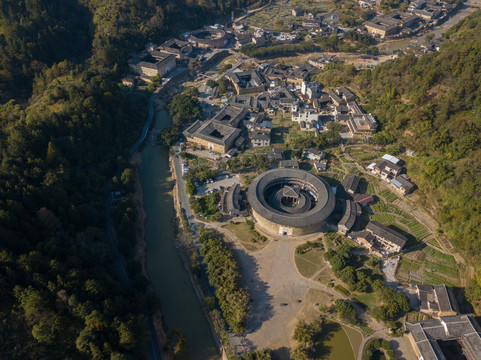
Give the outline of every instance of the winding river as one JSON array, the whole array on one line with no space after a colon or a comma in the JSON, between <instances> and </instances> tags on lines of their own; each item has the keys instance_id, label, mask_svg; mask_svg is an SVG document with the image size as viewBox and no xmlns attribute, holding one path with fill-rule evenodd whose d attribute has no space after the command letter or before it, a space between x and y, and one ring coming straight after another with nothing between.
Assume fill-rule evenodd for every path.
<instances>
[{"instance_id":1,"label":"winding river","mask_svg":"<svg viewBox=\"0 0 481 360\"><path fill-rule=\"evenodd\" d=\"M212 360L220 358L209 327L193 288L188 274L174 244L175 238L171 220L174 215L172 192L172 181L169 169L169 157L168 150L157 145L153 146L147 144L142 151L142 162L140 166L141 179L143 186L145 209L147 215L146 226L146 266L155 291L161 302L161 309L165 327L167 332L176 329L183 331L186 336L189 353L186 359ZM153 129L158 130L171 125L171 119L167 111L161 111L156 114Z\"/></svg>"}]
</instances>

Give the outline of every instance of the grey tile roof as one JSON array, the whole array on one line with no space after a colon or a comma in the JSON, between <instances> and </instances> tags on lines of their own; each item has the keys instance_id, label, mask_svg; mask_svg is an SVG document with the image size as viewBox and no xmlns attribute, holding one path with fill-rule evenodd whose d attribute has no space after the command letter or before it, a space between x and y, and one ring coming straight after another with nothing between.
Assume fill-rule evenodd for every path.
<instances>
[{"instance_id":1,"label":"grey tile roof","mask_svg":"<svg viewBox=\"0 0 481 360\"><path fill-rule=\"evenodd\" d=\"M349 191L353 193L357 192L358 185L360 180L358 176L351 174L346 174L341 182L342 187L343 185L344 190Z\"/></svg>"},{"instance_id":2,"label":"grey tile roof","mask_svg":"<svg viewBox=\"0 0 481 360\"><path fill-rule=\"evenodd\" d=\"M461 345L465 354L470 359L481 360L481 336L479 326L471 315L459 315L443 317L439 319L428 320L414 323L410 322L406 322L406 326L411 333L416 344L425 360L433 360L446 359L439 346L437 341L457 340Z\"/></svg>"},{"instance_id":3,"label":"grey tile roof","mask_svg":"<svg viewBox=\"0 0 481 360\"><path fill-rule=\"evenodd\" d=\"M280 160L279 166L282 168L299 168L299 164L297 160L282 160L281 162Z\"/></svg>"},{"instance_id":4,"label":"grey tile roof","mask_svg":"<svg viewBox=\"0 0 481 360\"><path fill-rule=\"evenodd\" d=\"M383 225L376 221L370 221L366 227L367 230L371 232L375 235L379 237L383 238L401 247L402 248L405 244L407 242L407 238L403 236L403 235L388 227Z\"/></svg>"},{"instance_id":5,"label":"grey tile roof","mask_svg":"<svg viewBox=\"0 0 481 360\"><path fill-rule=\"evenodd\" d=\"M204 140L217 144L224 146L228 146L238 138L241 132L241 130L214 120L209 120L204 122L197 121L184 131L183 133L187 138L192 137L197 137Z\"/></svg>"},{"instance_id":6,"label":"grey tile roof","mask_svg":"<svg viewBox=\"0 0 481 360\"><path fill-rule=\"evenodd\" d=\"M444 285L436 285L432 286L426 285L416 285L417 290L420 301L420 306L421 310L428 311L434 311L449 312L451 311L458 312L458 308L452 289L443 284Z\"/></svg>"},{"instance_id":7,"label":"grey tile roof","mask_svg":"<svg viewBox=\"0 0 481 360\"><path fill-rule=\"evenodd\" d=\"M222 123L227 124L233 127L238 127L239 123L245 118L248 113L247 109L242 108L238 109L230 106L227 106L220 111L212 117L212 120L218 121Z\"/></svg>"},{"instance_id":8,"label":"grey tile roof","mask_svg":"<svg viewBox=\"0 0 481 360\"><path fill-rule=\"evenodd\" d=\"M393 179L397 181L398 181L402 188L404 188L405 192L408 193L412 191L415 187L416 185L409 180L407 178L404 173L401 175L397 176Z\"/></svg>"},{"instance_id":9,"label":"grey tile roof","mask_svg":"<svg viewBox=\"0 0 481 360\"><path fill-rule=\"evenodd\" d=\"M390 172L389 168L390 169L394 170L394 171L399 173L402 169L402 166L397 165L387 160L383 159L376 164L376 168L377 168L381 171L385 171Z\"/></svg>"},{"instance_id":10,"label":"grey tile roof","mask_svg":"<svg viewBox=\"0 0 481 360\"><path fill-rule=\"evenodd\" d=\"M270 139L270 134L266 132L262 131L254 131L249 133L249 137L251 141L269 141Z\"/></svg>"},{"instance_id":11,"label":"grey tile roof","mask_svg":"<svg viewBox=\"0 0 481 360\"><path fill-rule=\"evenodd\" d=\"M331 98L331 100L339 104L344 103L346 102L339 96L335 93L331 91L331 92L328 93L330 98Z\"/></svg>"},{"instance_id":12,"label":"grey tile roof","mask_svg":"<svg viewBox=\"0 0 481 360\"><path fill-rule=\"evenodd\" d=\"M355 202L351 200L345 200L344 203L344 212L342 217L338 224L338 226L340 226L345 227L346 231L350 231L354 225L355 224L357 211Z\"/></svg>"}]
</instances>

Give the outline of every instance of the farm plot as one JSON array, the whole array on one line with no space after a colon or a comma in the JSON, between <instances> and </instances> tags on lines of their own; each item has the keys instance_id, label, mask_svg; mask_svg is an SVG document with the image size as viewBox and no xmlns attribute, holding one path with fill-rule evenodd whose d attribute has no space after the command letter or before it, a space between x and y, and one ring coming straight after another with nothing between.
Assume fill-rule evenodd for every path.
<instances>
[{"instance_id":1,"label":"farm plot","mask_svg":"<svg viewBox=\"0 0 481 360\"><path fill-rule=\"evenodd\" d=\"M378 193L377 192L377 188L375 184L373 182L369 181L367 187L367 193L372 194Z\"/></svg>"},{"instance_id":2,"label":"farm plot","mask_svg":"<svg viewBox=\"0 0 481 360\"><path fill-rule=\"evenodd\" d=\"M432 239L427 240L427 243L432 246L436 248L441 248L441 247L438 242L435 238L430 238Z\"/></svg>"},{"instance_id":3,"label":"farm plot","mask_svg":"<svg viewBox=\"0 0 481 360\"><path fill-rule=\"evenodd\" d=\"M385 189L386 190L382 190L379 194L381 196L389 203L391 203L397 200L398 198L398 196L389 190Z\"/></svg>"},{"instance_id":4,"label":"farm plot","mask_svg":"<svg viewBox=\"0 0 481 360\"><path fill-rule=\"evenodd\" d=\"M404 229L415 237L419 241L427 237L430 233L426 228L410 215L393 205L380 203L378 204L370 205L373 212L372 219L381 223L385 225L391 225L391 224L399 226Z\"/></svg>"},{"instance_id":5,"label":"farm plot","mask_svg":"<svg viewBox=\"0 0 481 360\"><path fill-rule=\"evenodd\" d=\"M325 0L320 0L307 2L300 0L293 0L289 1L280 1L253 15L248 17L244 21L250 26L268 28L278 31L289 31L289 24L300 24L303 17L296 17L291 14L293 8L302 8L308 12L324 13L333 8L332 2Z\"/></svg>"},{"instance_id":6,"label":"farm plot","mask_svg":"<svg viewBox=\"0 0 481 360\"><path fill-rule=\"evenodd\" d=\"M456 262L455 258L451 255L443 253L431 247L427 247L423 250L428 256L434 259L449 263L450 264L456 264Z\"/></svg>"},{"instance_id":7,"label":"farm plot","mask_svg":"<svg viewBox=\"0 0 481 360\"><path fill-rule=\"evenodd\" d=\"M332 171L327 172L320 176L331 186L338 186L344 175L345 174L333 169Z\"/></svg>"},{"instance_id":8,"label":"farm plot","mask_svg":"<svg viewBox=\"0 0 481 360\"><path fill-rule=\"evenodd\" d=\"M396 275L400 281L419 283L430 285L443 284L455 286L460 284L460 268L453 257L449 254L445 254L427 245L424 249L406 254L402 256Z\"/></svg>"},{"instance_id":9,"label":"farm plot","mask_svg":"<svg viewBox=\"0 0 481 360\"><path fill-rule=\"evenodd\" d=\"M349 147L349 154L354 158L360 163L365 166L366 166L375 161L378 161L381 156L383 155L383 153L367 147Z\"/></svg>"}]
</instances>

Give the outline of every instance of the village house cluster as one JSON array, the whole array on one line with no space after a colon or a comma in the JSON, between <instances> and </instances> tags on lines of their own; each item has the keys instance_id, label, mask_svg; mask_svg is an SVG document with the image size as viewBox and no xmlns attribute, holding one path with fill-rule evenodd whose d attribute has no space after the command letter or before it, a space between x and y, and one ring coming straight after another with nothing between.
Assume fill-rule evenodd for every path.
<instances>
[{"instance_id":1,"label":"village house cluster","mask_svg":"<svg viewBox=\"0 0 481 360\"><path fill-rule=\"evenodd\" d=\"M328 169L329 161L334 157L317 148L307 148L293 156L273 140L279 115L292 126L305 132L296 135L319 136L328 131L331 123L340 125L342 138L364 140L375 134L379 125L374 116L364 111L355 93L346 87L327 89L313 79L315 74L327 65L341 61L336 55L325 54L293 66L273 61L259 64L233 50L249 44L260 46L294 44L310 36L332 36L342 31L314 14L296 7L291 14L299 20L289 25L290 32L280 32L261 28L253 29L235 22L230 29L219 25L205 27L185 34L178 39L171 39L160 45L148 44L146 48L127 62L133 74L148 83L154 77L168 78L178 70L201 73L195 82L202 94L199 98L204 109L202 116L189 122L182 133L194 152L209 153L211 158L230 158L249 147L254 148L256 161L259 153L265 154L271 169L255 176L246 191L241 186L241 178L205 192L220 191L219 212L229 217L239 217L249 212L259 229L268 234L294 237L308 235L320 231L336 232L349 238L363 248L364 252L384 259L395 258L404 251L410 235L394 227L372 220L363 226L360 221L373 209L365 208L375 201L374 195L365 193L366 188L359 176L347 173L336 187L328 177L317 176ZM477 359L481 353L481 330L470 314L461 315L452 289L444 285L420 285L411 285L409 290L417 302L418 310L433 319L419 322L406 321L405 326L410 332L408 336L416 357L424 359L444 359L445 348L455 343L460 346L467 359ZM412 35L427 27L439 24L454 10L454 6L448 3L428 0L415 0L403 11L381 14L356 27L357 31L379 38L398 38ZM410 194L416 186L403 171L402 160L386 153L379 161L369 165L366 169L400 195ZM219 66L217 75L211 68L230 54L237 61ZM358 0L362 7L373 8L378 0ZM135 78L131 75L122 79L126 85L132 86ZM234 172L235 159L227 165ZM182 165L182 175L189 170ZM230 174L221 177L227 182ZM225 82L222 91L220 79ZM199 80L206 83L198 87ZM441 46L438 41L431 46Z\"/></svg>"},{"instance_id":2,"label":"village house cluster","mask_svg":"<svg viewBox=\"0 0 481 360\"><path fill-rule=\"evenodd\" d=\"M326 220L326 224L331 230L347 236L366 249L372 254L381 257L386 257L395 254L401 253L407 241L406 237L393 229L383 225L376 221L370 221L363 231L359 231L360 225L360 217L362 213L362 208L374 202L374 197L370 194L361 193L360 186L360 178L356 175L350 174L346 174L339 185L335 188L336 202L336 206L330 217ZM316 149L308 149L306 152L306 158L316 161L325 157L321 153L318 159Z\"/></svg>"},{"instance_id":3,"label":"village house cluster","mask_svg":"<svg viewBox=\"0 0 481 360\"><path fill-rule=\"evenodd\" d=\"M228 104L209 120L197 121L183 132L189 142L221 154L228 153L232 148L236 150L243 146L262 147L271 145L271 135L273 127L271 116L280 111L290 115L292 121L298 123L300 130L313 132L316 136L327 130L326 123L332 120L341 124L348 137L365 137L374 134L378 125L372 114L366 114L356 102L356 96L345 87L341 87L332 92L324 92L321 85L310 81L311 76L319 70L308 63L286 68L274 62L269 64L264 64L256 70L245 70L235 69L227 72L225 77L233 90L233 94L230 98Z\"/></svg>"},{"instance_id":4,"label":"village house cluster","mask_svg":"<svg viewBox=\"0 0 481 360\"><path fill-rule=\"evenodd\" d=\"M396 11L388 14L376 16L375 18L367 21L363 24L367 33L384 38L404 37L413 35L426 28L438 25L449 17L455 8L454 4L445 1L429 0L414 0L409 5L406 11ZM371 7L370 3L363 0L360 0L361 6L366 7Z\"/></svg>"},{"instance_id":5,"label":"village house cluster","mask_svg":"<svg viewBox=\"0 0 481 360\"><path fill-rule=\"evenodd\" d=\"M229 52L224 49L233 43L233 35L225 30L222 26L218 25L196 30L183 36L185 40L175 39L171 39L158 46L154 44L147 44L146 49L129 59L128 64L132 72L143 80L149 82L152 77L157 76L164 77L170 73L178 67L185 68L193 67L200 71L200 66L207 67L212 65L229 55ZM124 79L125 85L132 85L130 82L133 77L129 76Z\"/></svg>"},{"instance_id":6,"label":"village house cluster","mask_svg":"<svg viewBox=\"0 0 481 360\"><path fill-rule=\"evenodd\" d=\"M342 29L313 12L307 11L301 8L296 8L291 11L292 18L300 19L287 24L290 32L282 32L260 27L249 27L243 23L234 23L229 28L221 25L208 26L182 35L182 40L176 39L169 40L159 46L148 44L145 50L134 56L128 61L131 71L145 81L149 81L152 77L158 75L162 77L171 72L178 66L188 66L194 64L195 69L213 64L229 54L226 48L234 47L238 49L249 44L260 46L291 44L300 42L306 36L329 36L342 33ZM387 14L379 13L373 18L366 21L360 26L353 28L362 33L366 33L378 38L394 38L410 36L415 34L424 29L436 26L447 19L456 10L456 4L445 1L429 0L413 0L405 11L397 11ZM336 56L326 55L316 59L311 59L308 64L317 68L323 68L326 64L341 61ZM442 42L436 38L425 45L423 51L429 51L438 49ZM374 8L380 3L375 0L359 0L360 7ZM130 75L123 80L126 85L132 85L134 79Z\"/></svg>"},{"instance_id":7,"label":"village house cluster","mask_svg":"<svg viewBox=\"0 0 481 360\"><path fill-rule=\"evenodd\" d=\"M406 195L412 192L415 188L415 184L411 182L410 178L406 174L402 174L403 168L400 164L401 164L401 160L389 154L385 154L379 162L375 163L371 163L367 168L371 173L385 181L393 189L398 193L402 195Z\"/></svg>"},{"instance_id":8,"label":"village house cluster","mask_svg":"<svg viewBox=\"0 0 481 360\"><path fill-rule=\"evenodd\" d=\"M252 44L258 46L273 45L292 44L301 41L300 32L307 32L312 35L321 36L328 36L339 33L341 30L330 23L325 22L313 12L307 12L300 8L292 9L292 16L299 18L303 18L298 22L292 22L287 24L290 32L281 32L265 28L259 28L251 29L243 23L234 23L231 29L228 30L235 39L235 44L236 48L240 48L245 45Z\"/></svg>"},{"instance_id":9,"label":"village house cluster","mask_svg":"<svg viewBox=\"0 0 481 360\"><path fill-rule=\"evenodd\" d=\"M342 125L341 135L345 138L358 138L365 139L376 132L378 124L372 114L366 113L357 102L357 96L346 87L339 87L331 91L325 91L323 86L311 80L312 76L327 64L339 61L336 56L326 54L302 64L288 66L276 62L264 63L254 69L237 68L227 69L224 76L231 91L228 98L219 98L217 86L212 87L211 101L221 100L222 106L211 108L206 118L196 119L184 129L183 134L187 142L198 149L203 149L230 158L247 146L255 147L270 147L273 128L272 116L279 112L286 114L291 121L298 124L300 131L312 132L316 137L328 130L327 123L332 122ZM238 43L241 36L247 33L243 25L235 23L231 29L226 29L221 26L206 27L184 35L183 40L171 39L158 46L151 44L142 52L128 61L132 71L147 80L155 75L164 76L176 68L189 66L195 70L204 63L210 66L229 54L229 50L223 49ZM334 191L336 195L331 209L325 218L324 224L332 230L351 237L370 252L382 257L401 252L407 240L403 235L372 220L363 232L358 231L363 207L374 201L373 195L359 193L359 176L348 174ZM402 168L395 157L385 155L379 163L370 165L368 169L387 182L400 193L407 194L415 187L402 172ZM237 217L241 212L239 202L239 188L235 185L223 192L220 205L222 213ZM298 159L284 159L284 148L275 147L266 152L267 159L279 169L299 169ZM296 41L295 37L277 35L267 31L258 30L250 36L245 36L245 40L256 45L261 45L267 42L287 42ZM328 164L325 152L314 148L307 148L301 156L318 172L326 171ZM305 14L301 9L295 9L292 16L303 16L302 26L314 31L324 31L322 21L313 14ZM291 200L296 196L287 194Z\"/></svg>"},{"instance_id":10,"label":"village house cluster","mask_svg":"<svg viewBox=\"0 0 481 360\"><path fill-rule=\"evenodd\" d=\"M481 352L481 329L471 314L461 314L453 289L443 284L439 285L429 285L411 284L407 289L415 301L415 308L432 318L426 320L414 322L406 321L405 326L409 333L407 337L418 359L433 360L457 358L456 352L462 353L464 359L473 360L479 359Z\"/></svg>"},{"instance_id":11,"label":"village house cluster","mask_svg":"<svg viewBox=\"0 0 481 360\"><path fill-rule=\"evenodd\" d=\"M330 121L339 121L348 137L367 136L373 134L377 128L377 122L371 114L366 114L355 100L355 95L345 88L339 88L333 92L324 92L321 85L310 81L311 77L327 63L340 61L335 56L325 55L317 59L312 59L307 63L289 67L274 62L265 64L254 70L243 70L235 68L226 73L225 78L234 92L216 115L216 107L210 110L215 114L208 120L197 120L183 132L189 142L217 153L233 155L237 149L245 146L262 147L271 146L271 134L273 126L271 118L278 110L290 114L292 121L298 123L300 130L312 132L317 135L327 130L326 123ZM181 36L185 40L171 39L160 45L148 44L145 50L131 58L128 63L133 73L148 83L153 77L170 77L178 67L180 72L190 68L194 70L204 69L218 62L230 54L230 50L224 49L233 45L242 26L234 24L232 28L227 29L219 25L206 27ZM314 14L307 14L302 23L308 24L321 23ZM123 79L124 84L131 86L135 83L131 75ZM212 91L212 99L218 98L217 86ZM315 167L320 170L325 169L325 164L318 163ZM254 33L253 38L260 38Z\"/></svg>"}]
</instances>

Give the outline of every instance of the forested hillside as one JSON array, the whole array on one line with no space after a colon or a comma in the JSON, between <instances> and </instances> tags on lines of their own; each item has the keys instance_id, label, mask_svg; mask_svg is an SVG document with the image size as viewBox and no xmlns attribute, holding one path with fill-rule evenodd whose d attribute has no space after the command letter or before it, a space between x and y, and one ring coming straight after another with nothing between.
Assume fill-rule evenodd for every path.
<instances>
[{"instance_id":1,"label":"forested hillside","mask_svg":"<svg viewBox=\"0 0 481 360\"><path fill-rule=\"evenodd\" d=\"M145 45L145 39L149 39L157 43L168 35L174 35L187 30L207 25L211 21L218 21L223 24L223 19L231 16L231 11L243 9L247 6L259 6L268 0L180 0L176 1L158 0L78 0L86 3L94 15L93 20L96 29L94 42L95 54L94 60L102 64L111 64L124 62L126 53L137 50Z\"/></svg>"},{"instance_id":2,"label":"forested hillside","mask_svg":"<svg viewBox=\"0 0 481 360\"><path fill-rule=\"evenodd\" d=\"M443 45L441 51L418 57L406 55L369 71L357 71L352 67L332 66L318 75L318 80L329 86L349 83L358 90L367 104L366 108L375 115L382 125L382 131L374 137L371 142L381 144L395 144L417 152L415 157L407 161L407 171L419 187L418 192L427 206L434 208L443 230L459 249L465 251L471 259L479 259L481 254L481 139L481 36L481 12L478 11L450 30L446 35L450 41Z\"/></svg>"},{"instance_id":3,"label":"forested hillside","mask_svg":"<svg viewBox=\"0 0 481 360\"><path fill-rule=\"evenodd\" d=\"M114 209L112 217L119 226L120 251L127 257L127 267L133 286L128 289L114 277L104 227L104 192L106 184L114 175L114 187L132 189L134 176L128 165L128 149L138 135L146 115L147 97L129 93L117 85L130 53L138 51L149 41L159 43L178 30L191 28L230 13L232 9L257 2L247 0L231 1L97 0L5 0L0 2L0 355L1 359L144 359L147 334L146 320L140 310L156 308L156 301L146 290L146 280L140 274L140 265L132 259L135 219L134 202L130 197Z\"/></svg>"},{"instance_id":4,"label":"forested hillside","mask_svg":"<svg viewBox=\"0 0 481 360\"><path fill-rule=\"evenodd\" d=\"M12 97L26 99L30 96L31 81L35 75L45 67L66 59L79 63L87 61L97 68L118 66L121 70L125 68L128 55L142 49L148 41L158 43L181 32L208 24L211 21L221 21L230 16L231 11L263 4L267 0L181 0L177 1L155 0L3 0L0 5L0 103L7 101Z\"/></svg>"},{"instance_id":5,"label":"forested hillside","mask_svg":"<svg viewBox=\"0 0 481 360\"><path fill-rule=\"evenodd\" d=\"M90 15L87 9L75 0L3 0L0 4L0 103L4 102L13 97L26 97L30 94L31 80L36 72L40 71L45 66L67 59L73 59L88 53L90 46L89 29Z\"/></svg>"},{"instance_id":6,"label":"forested hillside","mask_svg":"<svg viewBox=\"0 0 481 360\"><path fill-rule=\"evenodd\" d=\"M109 274L110 261L107 244L104 238L102 190L117 164L117 157L133 139L134 132L141 122L136 105L121 93L110 75L81 70L69 62L63 62L37 75L31 105L23 109L12 102L0 107L0 160L0 353L7 358L37 358L41 359L72 358L120 358L120 354L136 357L141 354L145 341L144 319L139 313L141 290L127 290Z\"/></svg>"}]
</instances>

